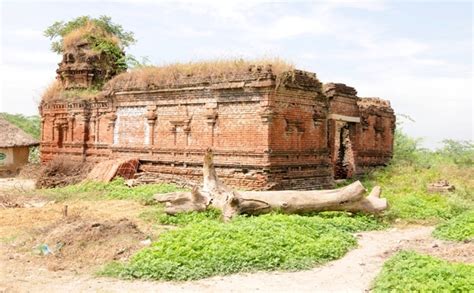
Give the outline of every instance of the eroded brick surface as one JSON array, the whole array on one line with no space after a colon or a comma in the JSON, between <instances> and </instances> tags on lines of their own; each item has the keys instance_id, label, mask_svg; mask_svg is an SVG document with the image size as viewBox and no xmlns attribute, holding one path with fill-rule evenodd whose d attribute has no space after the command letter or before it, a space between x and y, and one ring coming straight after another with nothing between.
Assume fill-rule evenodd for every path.
<instances>
[{"instance_id":1,"label":"eroded brick surface","mask_svg":"<svg viewBox=\"0 0 474 293\"><path fill-rule=\"evenodd\" d=\"M395 117L389 103L379 99L358 98L355 89L342 84L328 84L323 86L314 73L295 70L277 77L268 69L253 71L249 69L248 74L236 76L234 80L207 82L191 79L181 81L172 86L155 88L151 90L104 93L89 101L50 101L41 103L41 158L43 162L51 160L54 156L68 154L72 160L100 161L107 158L124 157L138 157L141 162L140 171L155 174L156 178L162 180L198 182L201 178L202 158L207 148L213 148L218 175L229 185L247 189L308 189L333 187L333 178L344 178L364 173L374 167L386 164L392 156Z\"/></svg>"}]
</instances>

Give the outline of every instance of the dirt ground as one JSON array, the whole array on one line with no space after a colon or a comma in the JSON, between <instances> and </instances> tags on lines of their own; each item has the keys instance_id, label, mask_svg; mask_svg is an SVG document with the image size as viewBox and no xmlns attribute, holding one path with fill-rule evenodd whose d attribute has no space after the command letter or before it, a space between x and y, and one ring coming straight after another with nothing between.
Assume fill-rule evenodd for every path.
<instances>
[{"instance_id":1,"label":"dirt ground","mask_svg":"<svg viewBox=\"0 0 474 293\"><path fill-rule=\"evenodd\" d=\"M3 191L10 191L14 190L19 191L26 191L33 190L35 187L35 181L31 179L6 178L0 178L0 192Z\"/></svg>"},{"instance_id":2,"label":"dirt ground","mask_svg":"<svg viewBox=\"0 0 474 293\"><path fill-rule=\"evenodd\" d=\"M357 233L359 247L351 251L342 258L311 270L298 272L267 272L221 276L190 282L171 282L131 281L97 277L93 275L101 265L112 260L126 259L135 251L146 245L158 231L139 216L147 208L133 201L118 200L97 201L67 201L68 216L64 216L65 203L55 203L39 198L34 199L37 205L25 205L32 198L15 200L6 190L18 183L8 182L0 188L5 200L16 202L18 206L0 208L0 293L7 292L194 292L247 292L251 291L268 292L362 292L370 290L371 283L387 259L396 252L402 249L411 249L453 261L474 263L474 243L458 243L436 240L431 237L432 227L414 226L393 228L388 230ZM48 245L49 252L44 256L44 244Z\"/></svg>"}]
</instances>

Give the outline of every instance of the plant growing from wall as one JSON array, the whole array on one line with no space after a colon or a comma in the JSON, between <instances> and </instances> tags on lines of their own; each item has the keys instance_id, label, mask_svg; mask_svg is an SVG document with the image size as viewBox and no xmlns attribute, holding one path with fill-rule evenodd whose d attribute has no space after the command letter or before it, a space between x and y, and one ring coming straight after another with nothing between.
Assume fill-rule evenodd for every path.
<instances>
[{"instance_id":1,"label":"plant growing from wall","mask_svg":"<svg viewBox=\"0 0 474 293\"><path fill-rule=\"evenodd\" d=\"M93 18L89 16L81 16L67 22L61 21L57 21L44 31L44 35L52 40L51 51L61 54L73 46L75 46L80 42L87 42L91 50L99 55L103 54L117 66L122 71L127 68L127 62L135 60L133 56L124 54L124 49L128 47L136 42L133 32L125 31L121 25L112 22L111 18L107 16L101 16L97 18Z\"/></svg>"}]
</instances>

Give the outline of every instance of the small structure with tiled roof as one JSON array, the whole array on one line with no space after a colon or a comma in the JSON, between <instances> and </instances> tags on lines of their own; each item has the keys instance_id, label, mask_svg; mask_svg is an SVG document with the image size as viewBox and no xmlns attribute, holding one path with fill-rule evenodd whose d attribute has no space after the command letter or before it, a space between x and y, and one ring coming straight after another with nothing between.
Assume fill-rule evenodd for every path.
<instances>
[{"instance_id":1,"label":"small structure with tiled roof","mask_svg":"<svg viewBox=\"0 0 474 293\"><path fill-rule=\"evenodd\" d=\"M19 128L1 117L0 118L0 175L11 174L18 172L20 168L28 162L29 153L30 147L39 145L39 142Z\"/></svg>"}]
</instances>

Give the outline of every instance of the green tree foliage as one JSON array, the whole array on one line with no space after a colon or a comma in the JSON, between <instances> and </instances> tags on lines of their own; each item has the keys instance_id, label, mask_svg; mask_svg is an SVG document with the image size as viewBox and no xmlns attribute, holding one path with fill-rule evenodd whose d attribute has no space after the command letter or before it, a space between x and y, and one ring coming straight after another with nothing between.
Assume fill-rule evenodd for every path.
<instances>
[{"instance_id":1,"label":"green tree foliage","mask_svg":"<svg viewBox=\"0 0 474 293\"><path fill-rule=\"evenodd\" d=\"M68 35L78 30L91 26L95 28L95 30L85 31L84 40L88 41L92 49L100 53L104 53L116 62L117 66L122 69L126 69L128 62L135 62L136 60L133 56L124 54L123 50L136 42L133 32L125 31L121 25L113 23L110 17L106 16L101 16L98 18L93 18L89 16L81 16L67 22L61 21L56 22L44 31L44 35L52 40L51 50L59 54L64 53L64 38Z\"/></svg>"},{"instance_id":2,"label":"green tree foliage","mask_svg":"<svg viewBox=\"0 0 474 293\"><path fill-rule=\"evenodd\" d=\"M474 143L471 141L458 141L450 139L446 139L441 142L443 142L443 146L440 150L436 151L441 155L446 157L453 161L455 164L465 166L474 166Z\"/></svg>"},{"instance_id":3,"label":"green tree foliage","mask_svg":"<svg viewBox=\"0 0 474 293\"><path fill-rule=\"evenodd\" d=\"M51 50L59 54L63 52L63 37L75 30L85 26L90 23L92 23L112 35L117 37L123 47L128 47L136 42L133 32L125 31L121 25L113 23L110 17L106 16L101 16L98 18L92 18L89 16L81 16L67 22L61 21L57 21L44 31L44 35L48 37L52 40L60 38L52 42ZM96 45L100 47L100 40L96 40ZM94 38L94 35L89 37Z\"/></svg>"}]
</instances>

